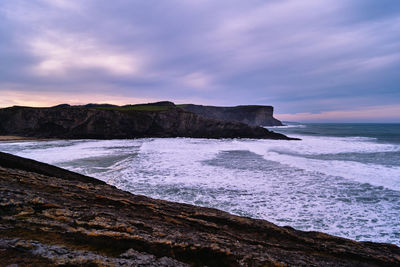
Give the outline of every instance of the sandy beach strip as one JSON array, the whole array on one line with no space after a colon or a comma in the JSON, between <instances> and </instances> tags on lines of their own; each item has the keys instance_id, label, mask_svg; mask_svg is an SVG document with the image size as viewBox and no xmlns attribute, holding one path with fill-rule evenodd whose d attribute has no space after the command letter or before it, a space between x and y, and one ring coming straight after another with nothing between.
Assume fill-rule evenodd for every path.
<instances>
[{"instance_id":1,"label":"sandy beach strip","mask_svg":"<svg viewBox=\"0 0 400 267\"><path fill-rule=\"evenodd\" d=\"M14 136L1 136L0 134L0 142L7 141L33 141L46 140L44 139L37 138L31 137Z\"/></svg>"}]
</instances>

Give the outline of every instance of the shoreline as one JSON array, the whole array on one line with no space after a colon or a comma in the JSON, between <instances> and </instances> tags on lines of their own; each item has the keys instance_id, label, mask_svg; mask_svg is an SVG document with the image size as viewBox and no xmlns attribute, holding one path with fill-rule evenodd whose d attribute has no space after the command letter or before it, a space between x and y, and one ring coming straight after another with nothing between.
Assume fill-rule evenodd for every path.
<instances>
[{"instance_id":1,"label":"shoreline","mask_svg":"<svg viewBox=\"0 0 400 267\"><path fill-rule=\"evenodd\" d=\"M189 138L196 139L213 139L217 140L230 139L234 140L237 139L243 139L264 140L279 140L281 139L272 139L252 138L230 137L222 138L218 138L196 137L191 137L169 136L162 137L158 136L148 136L133 138L41 138L35 137L13 136L6 136L2 135L4 136L0 136L0 143L3 142L12 142L35 141L45 141L68 140L132 140L152 138L186 138L191 139ZM292 138L288 140L281 140L283 141L301 141L301 139L297 138Z\"/></svg>"},{"instance_id":2,"label":"shoreline","mask_svg":"<svg viewBox=\"0 0 400 267\"><path fill-rule=\"evenodd\" d=\"M16 136L0 135L0 142L18 141L45 141L52 140L54 139L39 138L31 137Z\"/></svg>"}]
</instances>

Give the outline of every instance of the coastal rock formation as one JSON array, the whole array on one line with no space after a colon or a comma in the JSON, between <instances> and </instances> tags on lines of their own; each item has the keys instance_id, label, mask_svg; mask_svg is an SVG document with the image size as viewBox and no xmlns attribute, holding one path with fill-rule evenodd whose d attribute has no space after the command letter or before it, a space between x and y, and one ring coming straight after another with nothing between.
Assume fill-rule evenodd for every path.
<instances>
[{"instance_id":1,"label":"coastal rock formation","mask_svg":"<svg viewBox=\"0 0 400 267\"><path fill-rule=\"evenodd\" d=\"M182 105L178 105L182 108L188 111L195 113L204 117L209 118L227 121L236 121L244 123L249 125L256 126L283 126L282 122L278 120L273 117L273 107L271 106L251 105L247 105L231 107L204 106L201 105L187 104Z\"/></svg>"},{"instance_id":2,"label":"coastal rock formation","mask_svg":"<svg viewBox=\"0 0 400 267\"><path fill-rule=\"evenodd\" d=\"M0 152L0 257L2 265L17 264L21 266L50 266L54 265L105 266L400 266L400 248L394 245L368 242L358 242L317 232L302 232L289 227L279 227L266 221L235 216L219 210L158 200L125 192L96 179L74 173L52 166Z\"/></svg>"},{"instance_id":3,"label":"coastal rock formation","mask_svg":"<svg viewBox=\"0 0 400 267\"><path fill-rule=\"evenodd\" d=\"M256 127L237 122L228 122L206 118L179 108L169 101L146 105L123 106L99 105L77 106L61 105L51 108L13 107L0 109L0 135L10 135L45 138L63 138L78 139L82 138L95 139L107 139L151 137L184 137L207 138L244 138L291 139L284 135L276 133L260 127Z\"/></svg>"}]
</instances>

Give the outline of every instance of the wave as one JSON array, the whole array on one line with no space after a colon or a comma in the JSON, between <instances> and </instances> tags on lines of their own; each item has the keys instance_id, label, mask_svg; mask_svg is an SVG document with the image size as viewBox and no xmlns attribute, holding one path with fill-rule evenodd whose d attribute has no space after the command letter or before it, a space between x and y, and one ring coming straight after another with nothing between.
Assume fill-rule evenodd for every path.
<instances>
[{"instance_id":1,"label":"wave","mask_svg":"<svg viewBox=\"0 0 400 267\"><path fill-rule=\"evenodd\" d=\"M53 164L70 162L90 158L103 157L112 156L116 154L130 153L135 147L138 148L144 140L138 139L136 140L61 140L51 141L29 142L23 142L17 143L12 147L3 147L4 151L16 154L16 155L29 158L48 163Z\"/></svg>"},{"instance_id":2,"label":"wave","mask_svg":"<svg viewBox=\"0 0 400 267\"><path fill-rule=\"evenodd\" d=\"M262 126L265 128L270 129L268 128L277 129L281 129L296 128L304 128L308 127L305 125L297 124L293 124L291 125L275 126Z\"/></svg>"},{"instance_id":3,"label":"wave","mask_svg":"<svg viewBox=\"0 0 400 267\"><path fill-rule=\"evenodd\" d=\"M194 162L201 162L214 158L223 151L250 151L261 156L266 160L275 162L312 173L320 173L326 175L345 178L351 181L386 187L395 190L400 190L400 168L396 166L385 166L368 162L367 163L345 160L332 160L307 158L302 155L311 155L318 158L318 155L350 153L360 153L364 154L380 152L400 152L400 146L370 142L370 139L353 137L348 138L328 137L308 137L301 141L261 140L215 140L171 139L156 139L151 142L145 142L140 149L140 154L153 158L167 158L156 162L160 165L159 176L160 180L165 173L174 173L173 177L186 176L189 181L203 175L207 178L210 174L203 170L203 165L194 165ZM148 168L155 163L150 161L143 167ZM230 172L231 178L235 175Z\"/></svg>"},{"instance_id":4,"label":"wave","mask_svg":"<svg viewBox=\"0 0 400 267\"><path fill-rule=\"evenodd\" d=\"M274 143L262 141L263 145L259 144L253 144L248 146L249 150L262 156L267 160L271 160L294 168L298 168L313 173L317 172L326 175L343 178L360 183L367 183L377 186L383 186L390 189L396 190L400 190L400 168L397 166L386 166L376 163L345 160L335 160L335 155L341 155L345 153L366 154L392 152L400 152L400 146L392 144L383 144L371 142L372 138L356 137L323 137L295 136L302 138L302 141L296 142L286 142ZM331 155L331 159L327 159L326 155Z\"/></svg>"},{"instance_id":5,"label":"wave","mask_svg":"<svg viewBox=\"0 0 400 267\"><path fill-rule=\"evenodd\" d=\"M394 190L400 191L400 167L390 166L386 166L368 163L367 164L354 161L342 160L326 160L312 159L299 156L293 156L285 154L271 152L264 156L267 159L279 162L285 165L301 169L314 173L319 173L330 176L343 178L360 183L367 183L376 186L382 186Z\"/></svg>"}]
</instances>

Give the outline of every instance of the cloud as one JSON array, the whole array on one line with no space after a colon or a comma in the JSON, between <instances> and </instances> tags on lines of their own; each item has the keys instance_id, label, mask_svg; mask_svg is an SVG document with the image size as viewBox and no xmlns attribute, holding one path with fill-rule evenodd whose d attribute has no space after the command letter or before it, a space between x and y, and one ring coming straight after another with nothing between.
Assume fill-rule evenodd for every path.
<instances>
[{"instance_id":1,"label":"cloud","mask_svg":"<svg viewBox=\"0 0 400 267\"><path fill-rule=\"evenodd\" d=\"M42 0L42 2L48 5L63 9L72 10L76 11L82 9L79 7L81 7L79 3L75 1L71 0Z\"/></svg>"},{"instance_id":2,"label":"cloud","mask_svg":"<svg viewBox=\"0 0 400 267\"><path fill-rule=\"evenodd\" d=\"M65 34L50 32L42 34L30 41L31 52L40 59L32 69L34 74L47 76L56 75L66 75L71 71L75 71L95 69L100 69L110 74L119 75L138 75L140 72L140 67L142 60L139 56L132 53L125 53L113 51L105 46L86 36L70 34Z\"/></svg>"},{"instance_id":3,"label":"cloud","mask_svg":"<svg viewBox=\"0 0 400 267\"><path fill-rule=\"evenodd\" d=\"M359 67L367 70L384 68L396 63L400 61L400 53L394 53L388 55L372 57L360 62Z\"/></svg>"},{"instance_id":4,"label":"cloud","mask_svg":"<svg viewBox=\"0 0 400 267\"><path fill-rule=\"evenodd\" d=\"M115 94L129 98L152 99L193 102L202 100L206 104L234 105L241 104L272 104L282 114L313 113L317 114L337 110L352 110L358 107L391 105L400 99L400 77L397 71L400 67L400 38L398 31L400 24L400 7L395 0L355 0L299 1L295 0L245 1L238 0L166 1L134 1L18 0L0 0L0 56L4 59L0 63L0 83L19 83L17 91L32 92L48 93L55 97L57 93L73 96L77 92L92 94L96 92L106 95Z\"/></svg>"},{"instance_id":5,"label":"cloud","mask_svg":"<svg viewBox=\"0 0 400 267\"><path fill-rule=\"evenodd\" d=\"M183 85L191 88L203 90L209 90L214 88L213 82L213 78L209 75L202 72L195 72L183 76L181 79Z\"/></svg>"},{"instance_id":6,"label":"cloud","mask_svg":"<svg viewBox=\"0 0 400 267\"><path fill-rule=\"evenodd\" d=\"M255 5L248 9L236 14L232 18L221 22L211 37L218 53L225 53L229 56L225 62L228 69L234 71L233 75L238 72L249 71L258 72L261 68L268 71L272 68L278 68L282 72L282 67L286 68L285 74L288 79L293 75L302 75L308 78L311 73L315 74L323 67L327 71L333 70L328 67L335 64L335 71L346 71L350 68L357 68L365 72L384 68L390 62L398 62L397 53L398 49L386 45L393 42L394 26L400 27L400 19L389 17L379 21L372 21L368 23L346 23L351 14L345 12L347 4L343 1L273 1L272 4ZM386 58L379 62L383 64L376 64L378 60ZM337 74L329 72L332 76ZM341 83L347 83L347 79ZM370 68L366 67L374 65Z\"/></svg>"}]
</instances>

